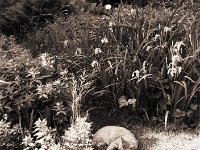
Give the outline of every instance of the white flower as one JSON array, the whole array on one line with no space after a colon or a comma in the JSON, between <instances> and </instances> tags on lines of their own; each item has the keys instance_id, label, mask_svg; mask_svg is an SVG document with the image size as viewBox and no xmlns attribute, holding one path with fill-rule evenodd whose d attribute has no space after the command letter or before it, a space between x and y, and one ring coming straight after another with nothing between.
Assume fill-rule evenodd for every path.
<instances>
[{"instance_id":1,"label":"white flower","mask_svg":"<svg viewBox=\"0 0 200 150\"><path fill-rule=\"evenodd\" d=\"M108 40L105 36L101 41L102 44L107 43L108 43Z\"/></svg>"},{"instance_id":2,"label":"white flower","mask_svg":"<svg viewBox=\"0 0 200 150\"><path fill-rule=\"evenodd\" d=\"M99 65L97 61L95 60L94 60L91 65L93 68L98 66Z\"/></svg>"},{"instance_id":3,"label":"white flower","mask_svg":"<svg viewBox=\"0 0 200 150\"><path fill-rule=\"evenodd\" d=\"M49 54L48 53L44 53L40 55L40 59L45 60L49 57Z\"/></svg>"},{"instance_id":4,"label":"white flower","mask_svg":"<svg viewBox=\"0 0 200 150\"><path fill-rule=\"evenodd\" d=\"M131 9L130 13L131 11L131 14L135 14L136 13L136 9Z\"/></svg>"},{"instance_id":5,"label":"white flower","mask_svg":"<svg viewBox=\"0 0 200 150\"><path fill-rule=\"evenodd\" d=\"M64 76L62 75L67 75L68 74L68 70L66 69L65 69L61 71L60 74L60 75Z\"/></svg>"},{"instance_id":6,"label":"white flower","mask_svg":"<svg viewBox=\"0 0 200 150\"><path fill-rule=\"evenodd\" d=\"M53 64L54 62L53 57L49 57L51 56L47 53L43 53L45 54L41 54L39 58L41 59L41 64L43 67L52 68L53 68Z\"/></svg>"},{"instance_id":7,"label":"white flower","mask_svg":"<svg viewBox=\"0 0 200 150\"><path fill-rule=\"evenodd\" d=\"M6 121L8 118L8 114L4 114L3 117Z\"/></svg>"},{"instance_id":8,"label":"white flower","mask_svg":"<svg viewBox=\"0 0 200 150\"><path fill-rule=\"evenodd\" d=\"M111 21L109 23L109 27L113 27L111 26L115 25L115 23Z\"/></svg>"},{"instance_id":9,"label":"white flower","mask_svg":"<svg viewBox=\"0 0 200 150\"><path fill-rule=\"evenodd\" d=\"M33 79L37 76L36 75L40 74L39 70L36 68L31 67L28 71L29 74L25 77L27 77L31 76Z\"/></svg>"},{"instance_id":10,"label":"white flower","mask_svg":"<svg viewBox=\"0 0 200 150\"><path fill-rule=\"evenodd\" d=\"M108 5L105 5L105 9L107 10L111 10L112 6L110 4L106 4Z\"/></svg>"},{"instance_id":11,"label":"white flower","mask_svg":"<svg viewBox=\"0 0 200 150\"><path fill-rule=\"evenodd\" d=\"M147 52L153 47L148 45L146 49Z\"/></svg>"},{"instance_id":12,"label":"white flower","mask_svg":"<svg viewBox=\"0 0 200 150\"><path fill-rule=\"evenodd\" d=\"M182 67L173 67L168 69L168 75L169 73L172 77L177 76L181 73L182 69Z\"/></svg>"},{"instance_id":13,"label":"white flower","mask_svg":"<svg viewBox=\"0 0 200 150\"><path fill-rule=\"evenodd\" d=\"M164 27L164 32L171 32L172 30L172 28L166 27Z\"/></svg>"},{"instance_id":14,"label":"white flower","mask_svg":"<svg viewBox=\"0 0 200 150\"><path fill-rule=\"evenodd\" d=\"M47 94L46 93L45 86L43 85L38 85L36 90L38 95L39 95L39 98L45 97L43 98L48 98Z\"/></svg>"},{"instance_id":15,"label":"white flower","mask_svg":"<svg viewBox=\"0 0 200 150\"><path fill-rule=\"evenodd\" d=\"M137 78L139 78L139 75L140 73L137 69L135 72Z\"/></svg>"},{"instance_id":16,"label":"white flower","mask_svg":"<svg viewBox=\"0 0 200 150\"><path fill-rule=\"evenodd\" d=\"M120 108L125 106L129 106L127 105L129 104L125 96L124 95L120 97L118 101L119 107Z\"/></svg>"},{"instance_id":17,"label":"white flower","mask_svg":"<svg viewBox=\"0 0 200 150\"><path fill-rule=\"evenodd\" d=\"M134 98L130 99L128 99L128 104L132 105L134 109L135 107L135 105L137 100Z\"/></svg>"},{"instance_id":18,"label":"white flower","mask_svg":"<svg viewBox=\"0 0 200 150\"><path fill-rule=\"evenodd\" d=\"M155 40L159 39L160 37L160 35L158 34L155 35Z\"/></svg>"},{"instance_id":19,"label":"white flower","mask_svg":"<svg viewBox=\"0 0 200 150\"><path fill-rule=\"evenodd\" d=\"M43 67L46 67L48 65L46 60L42 60L41 63Z\"/></svg>"},{"instance_id":20,"label":"white flower","mask_svg":"<svg viewBox=\"0 0 200 150\"><path fill-rule=\"evenodd\" d=\"M42 137L46 134L42 132L39 132L34 135L38 137L39 137L38 140L34 141L37 143L41 144L41 148L38 150L46 150L45 147L46 149L45 140L44 138L41 138Z\"/></svg>"},{"instance_id":21,"label":"white flower","mask_svg":"<svg viewBox=\"0 0 200 150\"><path fill-rule=\"evenodd\" d=\"M143 64L143 68L142 69L145 74L147 73L146 66L145 68L146 64L146 61L144 61Z\"/></svg>"},{"instance_id":22,"label":"white flower","mask_svg":"<svg viewBox=\"0 0 200 150\"><path fill-rule=\"evenodd\" d=\"M135 77L135 75L138 79L139 77L140 72L137 70L132 73L132 77Z\"/></svg>"},{"instance_id":23,"label":"white flower","mask_svg":"<svg viewBox=\"0 0 200 150\"><path fill-rule=\"evenodd\" d=\"M46 128L47 124L47 120L45 119L41 120L40 118L34 123L37 128L47 129Z\"/></svg>"},{"instance_id":24,"label":"white flower","mask_svg":"<svg viewBox=\"0 0 200 150\"><path fill-rule=\"evenodd\" d=\"M178 69L178 73L180 74L182 70L182 67L179 66Z\"/></svg>"},{"instance_id":25,"label":"white flower","mask_svg":"<svg viewBox=\"0 0 200 150\"><path fill-rule=\"evenodd\" d=\"M54 86L60 85L61 81L58 79L59 80L55 80L52 85L56 85Z\"/></svg>"},{"instance_id":26,"label":"white flower","mask_svg":"<svg viewBox=\"0 0 200 150\"><path fill-rule=\"evenodd\" d=\"M168 70L168 74L170 74L172 78L173 77L174 77L175 74L176 76L177 70L176 68L169 68Z\"/></svg>"},{"instance_id":27,"label":"white flower","mask_svg":"<svg viewBox=\"0 0 200 150\"><path fill-rule=\"evenodd\" d=\"M64 47L67 47L68 46L68 42L70 41L66 40L64 42L63 40Z\"/></svg>"},{"instance_id":28,"label":"white flower","mask_svg":"<svg viewBox=\"0 0 200 150\"><path fill-rule=\"evenodd\" d=\"M183 41L178 41L180 42L176 42L174 46L174 52L178 53L180 51L182 44L184 47L185 43L184 45Z\"/></svg>"},{"instance_id":29,"label":"white flower","mask_svg":"<svg viewBox=\"0 0 200 150\"><path fill-rule=\"evenodd\" d=\"M31 135L27 136L25 136L22 141L22 144L26 146L34 147L35 146L33 142L33 137L32 139Z\"/></svg>"},{"instance_id":30,"label":"white flower","mask_svg":"<svg viewBox=\"0 0 200 150\"><path fill-rule=\"evenodd\" d=\"M81 48L77 48L75 54L76 55L82 55L82 49Z\"/></svg>"},{"instance_id":31,"label":"white flower","mask_svg":"<svg viewBox=\"0 0 200 150\"><path fill-rule=\"evenodd\" d=\"M95 48L95 53L94 51L95 55L102 53L101 49L99 48Z\"/></svg>"},{"instance_id":32,"label":"white flower","mask_svg":"<svg viewBox=\"0 0 200 150\"><path fill-rule=\"evenodd\" d=\"M47 83L45 86L45 91L48 95L49 94L52 92L53 88L51 83Z\"/></svg>"},{"instance_id":33,"label":"white flower","mask_svg":"<svg viewBox=\"0 0 200 150\"><path fill-rule=\"evenodd\" d=\"M61 146L59 142L58 144L54 144L49 147L49 150L61 150Z\"/></svg>"},{"instance_id":34,"label":"white flower","mask_svg":"<svg viewBox=\"0 0 200 150\"><path fill-rule=\"evenodd\" d=\"M108 27L109 25L109 29L112 33L113 31L113 26L116 24L114 22L110 21Z\"/></svg>"},{"instance_id":35,"label":"white flower","mask_svg":"<svg viewBox=\"0 0 200 150\"><path fill-rule=\"evenodd\" d=\"M173 55L172 58L172 67L175 67L179 64L177 63L181 61L181 59L179 55Z\"/></svg>"},{"instance_id":36,"label":"white flower","mask_svg":"<svg viewBox=\"0 0 200 150\"><path fill-rule=\"evenodd\" d=\"M62 114L66 115L66 111L67 113L65 106L64 108L63 102L57 102L55 105L55 107L54 105L52 111L53 109L56 113L56 115Z\"/></svg>"}]
</instances>

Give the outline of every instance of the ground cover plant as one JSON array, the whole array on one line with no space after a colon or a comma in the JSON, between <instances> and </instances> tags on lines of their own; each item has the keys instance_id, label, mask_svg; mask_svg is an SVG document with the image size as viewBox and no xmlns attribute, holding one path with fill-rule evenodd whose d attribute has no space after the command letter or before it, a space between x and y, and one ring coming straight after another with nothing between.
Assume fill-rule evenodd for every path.
<instances>
[{"instance_id":1,"label":"ground cover plant","mask_svg":"<svg viewBox=\"0 0 200 150\"><path fill-rule=\"evenodd\" d=\"M35 26L31 32L19 31L13 32L13 36L9 36L3 31L0 37L0 51L1 55L0 70L0 137L0 149L93 149L92 140L92 134L101 127L107 125L120 125L132 129L139 141L139 149L159 149L163 146L157 141L162 133L157 134L145 131L146 127L137 130L144 134L135 131L139 124L150 124L152 128L159 127L166 132L171 132L175 142L182 138L174 135L173 130L194 128L197 134L190 136L198 141L200 113L200 13L198 1L188 1L171 5L165 1L159 2L151 2L145 7L121 4L114 8L108 4L104 7L100 5L94 6L83 1L80 6L73 7L75 13L71 15L58 15L55 7L55 12L51 12L55 21L41 26ZM16 8L15 3L23 10L22 4L17 2L5 5L9 8L3 13L13 15L7 10ZM16 43L16 39L20 33L26 34L26 38ZM4 28L5 18L0 18L1 32ZM141 142L151 139L149 145L145 145ZM73 0L73 3L67 2L72 6L77 3ZM198 149L198 145L193 145L193 149ZM42 4L35 2L35 7ZM172 149L166 145L165 149Z\"/></svg>"}]
</instances>

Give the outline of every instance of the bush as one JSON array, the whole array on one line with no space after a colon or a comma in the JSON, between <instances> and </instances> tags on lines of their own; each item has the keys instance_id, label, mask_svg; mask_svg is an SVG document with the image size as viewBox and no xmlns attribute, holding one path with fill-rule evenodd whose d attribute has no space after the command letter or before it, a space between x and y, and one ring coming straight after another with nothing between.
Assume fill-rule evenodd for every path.
<instances>
[{"instance_id":1,"label":"bush","mask_svg":"<svg viewBox=\"0 0 200 150\"><path fill-rule=\"evenodd\" d=\"M3 10L0 16L1 20L0 19L0 24L1 32L6 35L13 35L19 39L24 38L25 35L33 31L39 27L42 27L49 23L52 23L57 15L59 14L59 10L63 7L69 3L67 1L57 0L44 1L40 0L32 0L30 1L24 0L22 1L16 1L11 5L10 5L4 9ZM6 3L2 3L2 5L5 4L6 6Z\"/></svg>"}]
</instances>

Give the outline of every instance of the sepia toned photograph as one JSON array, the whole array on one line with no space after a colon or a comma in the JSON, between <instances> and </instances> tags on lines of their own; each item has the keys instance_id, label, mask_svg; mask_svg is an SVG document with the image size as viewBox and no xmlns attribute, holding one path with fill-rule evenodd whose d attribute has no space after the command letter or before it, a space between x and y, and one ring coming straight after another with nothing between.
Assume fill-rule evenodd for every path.
<instances>
[{"instance_id":1,"label":"sepia toned photograph","mask_svg":"<svg viewBox=\"0 0 200 150\"><path fill-rule=\"evenodd\" d=\"M200 0L0 0L0 150L200 150Z\"/></svg>"}]
</instances>

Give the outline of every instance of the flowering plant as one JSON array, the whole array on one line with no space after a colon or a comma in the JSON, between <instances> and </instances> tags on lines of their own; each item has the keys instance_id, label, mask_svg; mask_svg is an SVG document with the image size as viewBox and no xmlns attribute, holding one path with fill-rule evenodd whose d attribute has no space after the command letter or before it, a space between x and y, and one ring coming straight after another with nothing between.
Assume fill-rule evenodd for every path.
<instances>
[{"instance_id":1,"label":"flowering plant","mask_svg":"<svg viewBox=\"0 0 200 150\"><path fill-rule=\"evenodd\" d=\"M65 130L65 134L61 137L61 140L57 140L56 134L56 130L47 127L47 123L46 119L40 120L42 119L38 119L35 123L35 128L34 132L33 137L29 134L25 136L22 140L22 145L24 146L24 150L33 150L31 149L40 150L67 150L65 149L72 150L93 150L92 146L91 133L91 123L87 123L86 121L86 117L80 118L82 117L77 117L75 123L71 125L68 130ZM33 140L36 139L35 141Z\"/></svg>"}]
</instances>

